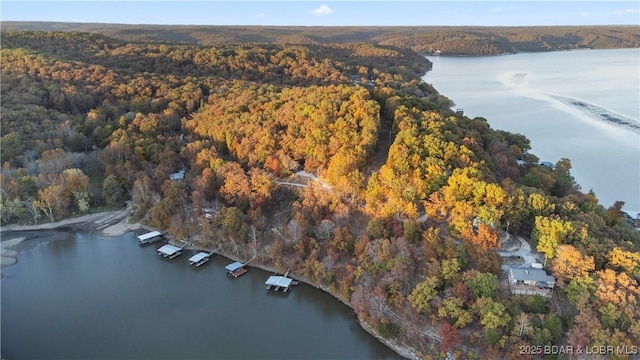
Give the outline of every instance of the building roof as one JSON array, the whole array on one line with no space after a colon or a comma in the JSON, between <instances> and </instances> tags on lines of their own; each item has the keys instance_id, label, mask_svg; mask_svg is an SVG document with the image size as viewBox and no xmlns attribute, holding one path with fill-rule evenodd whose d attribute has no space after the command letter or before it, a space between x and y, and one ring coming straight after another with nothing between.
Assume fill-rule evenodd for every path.
<instances>
[{"instance_id":1,"label":"building roof","mask_svg":"<svg viewBox=\"0 0 640 360\"><path fill-rule=\"evenodd\" d=\"M204 259L209 257L210 254L205 252L199 252L188 259L189 261L194 262L198 262Z\"/></svg>"},{"instance_id":2,"label":"building roof","mask_svg":"<svg viewBox=\"0 0 640 360\"><path fill-rule=\"evenodd\" d=\"M283 287L289 287L291 284L292 280L293 279L282 276L270 276L265 283L267 285Z\"/></svg>"},{"instance_id":3,"label":"building roof","mask_svg":"<svg viewBox=\"0 0 640 360\"><path fill-rule=\"evenodd\" d=\"M555 168L555 165L551 162L547 161L544 161L540 162L540 165L546 166L547 167L553 169Z\"/></svg>"},{"instance_id":4,"label":"building roof","mask_svg":"<svg viewBox=\"0 0 640 360\"><path fill-rule=\"evenodd\" d=\"M170 179L173 180L182 180L184 179L185 171L183 170L181 170L175 173L170 174Z\"/></svg>"},{"instance_id":5,"label":"building roof","mask_svg":"<svg viewBox=\"0 0 640 360\"><path fill-rule=\"evenodd\" d=\"M225 269L230 272L233 272L243 267L244 265L243 263L239 262L235 262L226 266Z\"/></svg>"},{"instance_id":6,"label":"building roof","mask_svg":"<svg viewBox=\"0 0 640 360\"><path fill-rule=\"evenodd\" d=\"M515 268L511 267L509 270L512 278L516 280L529 281L540 281L550 283L555 283L555 278L547 274L544 270L540 269L532 268Z\"/></svg>"},{"instance_id":7,"label":"building roof","mask_svg":"<svg viewBox=\"0 0 640 360\"><path fill-rule=\"evenodd\" d=\"M158 252L164 254L168 256L172 255L182 250L181 248L171 245L168 244L163 246L158 249Z\"/></svg>"},{"instance_id":8,"label":"building roof","mask_svg":"<svg viewBox=\"0 0 640 360\"><path fill-rule=\"evenodd\" d=\"M162 235L161 233L157 231L152 231L154 232L151 232L137 236L137 238L141 241L142 241L153 238L157 236L161 236Z\"/></svg>"}]
</instances>

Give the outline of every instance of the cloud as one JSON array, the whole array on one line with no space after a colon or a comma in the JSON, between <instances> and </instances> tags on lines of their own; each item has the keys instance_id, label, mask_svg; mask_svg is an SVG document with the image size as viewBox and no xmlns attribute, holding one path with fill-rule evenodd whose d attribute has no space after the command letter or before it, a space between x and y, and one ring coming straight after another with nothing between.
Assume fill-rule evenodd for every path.
<instances>
[{"instance_id":1,"label":"cloud","mask_svg":"<svg viewBox=\"0 0 640 360\"><path fill-rule=\"evenodd\" d=\"M320 6L320 7L313 10L312 11L313 14L317 16L329 15L330 14L334 13L334 10L324 4Z\"/></svg>"},{"instance_id":2,"label":"cloud","mask_svg":"<svg viewBox=\"0 0 640 360\"><path fill-rule=\"evenodd\" d=\"M629 8L627 9L615 11L615 14L620 15L630 14L637 13L638 11L638 9L635 9Z\"/></svg>"},{"instance_id":3,"label":"cloud","mask_svg":"<svg viewBox=\"0 0 640 360\"><path fill-rule=\"evenodd\" d=\"M512 4L513 5L507 6L509 7L498 6L491 8L490 11L492 13L512 12L517 9L517 6Z\"/></svg>"}]
</instances>

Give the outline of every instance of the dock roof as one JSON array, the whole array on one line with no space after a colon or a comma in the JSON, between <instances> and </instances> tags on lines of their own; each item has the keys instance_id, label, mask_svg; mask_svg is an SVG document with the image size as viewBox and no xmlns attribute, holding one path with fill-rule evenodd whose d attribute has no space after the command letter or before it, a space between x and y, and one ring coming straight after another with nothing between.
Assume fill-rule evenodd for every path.
<instances>
[{"instance_id":1,"label":"dock roof","mask_svg":"<svg viewBox=\"0 0 640 360\"><path fill-rule=\"evenodd\" d=\"M187 259L190 261L194 262L198 262L210 256L210 254L205 252L200 252Z\"/></svg>"},{"instance_id":2,"label":"dock roof","mask_svg":"<svg viewBox=\"0 0 640 360\"><path fill-rule=\"evenodd\" d=\"M225 267L225 270L229 272L233 272L243 267L246 264L244 264L240 262L233 262Z\"/></svg>"},{"instance_id":3,"label":"dock roof","mask_svg":"<svg viewBox=\"0 0 640 360\"><path fill-rule=\"evenodd\" d=\"M282 276L270 276L265 283L265 285L276 286L287 288L291 285L293 279Z\"/></svg>"},{"instance_id":4,"label":"dock roof","mask_svg":"<svg viewBox=\"0 0 640 360\"><path fill-rule=\"evenodd\" d=\"M166 255L169 256L181 251L182 249L179 247L178 247L168 244L163 246L158 249L158 252Z\"/></svg>"},{"instance_id":5,"label":"dock roof","mask_svg":"<svg viewBox=\"0 0 640 360\"><path fill-rule=\"evenodd\" d=\"M137 236L137 238L141 241L142 241L153 238L157 236L161 236L162 234L158 231L153 231L151 232Z\"/></svg>"}]
</instances>

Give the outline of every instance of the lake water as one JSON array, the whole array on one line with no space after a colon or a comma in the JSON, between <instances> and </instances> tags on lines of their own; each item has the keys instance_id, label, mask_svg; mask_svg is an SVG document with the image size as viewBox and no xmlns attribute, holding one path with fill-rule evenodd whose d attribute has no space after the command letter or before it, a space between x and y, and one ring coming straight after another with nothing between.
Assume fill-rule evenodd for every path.
<instances>
[{"instance_id":1,"label":"lake water","mask_svg":"<svg viewBox=\"0 0 640 360\"><path fill-rule=\"evenodd\" d=\"M618 200L626 201L625 210L640 211L640 49L622 49L618 50L593 50L522 54L487 57L428 57L433 63L433 70L424 75L423 80L431 84L442 94L448 97L471 118L480 116L486 118L493 128L523 134L531 140L532 150L541 160L555 162L563 157L570 158L573 167L572 174L585 193L592 188L603 205L608 207Z\"/></svg>"},{"instance_id":2,"label":"lake water","mask_svg":"<svg viewBox=\"0 0 640 360\"><path fill-rule=\"evenodd\" d=\"M396 359L401 358L360 328L350 309L326 293L304 284L293 287L285 294L266 290L264 284L270 273L252 267L248 273L237 279L227 276L223 267L231 262L218 255L200 268L189 267L187 260L194 252L187 251L171 261L158 256L156 250L159 244L139 248L133 233L118 237L100 237L85 233L50 232L34 236L43 240L34 239L22 242L17 264L2 269L1 356L7 359L311 359Z\"/></svg>"}]
</instances>

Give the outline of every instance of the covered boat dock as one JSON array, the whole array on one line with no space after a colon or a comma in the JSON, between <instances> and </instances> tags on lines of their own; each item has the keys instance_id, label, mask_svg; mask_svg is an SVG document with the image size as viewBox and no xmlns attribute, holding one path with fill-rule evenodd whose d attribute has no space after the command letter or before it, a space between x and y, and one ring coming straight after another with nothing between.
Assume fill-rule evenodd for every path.
<instances>
[{"instance_id":1,"label":"covered boat dock","mask_svg":"<svg viewBox=\"0 0 640 360\"><path fill-rule=\"evenodd\" d=\"M167 244L163 246L158 249L158 255L162 256L166 258L172 259L182 254L182 248Z\"/></svg>"},{"instance_id":2,"label":"covered boat dock","mask_svg":"<svg viewBox=\"0 0 640 360\"><path fill-rule=\"evenodd\" d=\"M265 283L267 289L271 289L273 286L275 291L279 291L282 287L283 292L287 292L291 285L292 285L293 279L283 276L270 276Z\"/></svg>"},{"instance_id":3,"label":"covered boat dock","mask_svg":"<svg viewBox=\"0 0 640 360\"><path fill-rule=\"evenodd\" d=\"M240 262L233 262L225 267L225 272L226 270L227 274L231 275L237 278L238 277L246 273L248 270L244 268L245 264Z\"/></svg>"},{"instance_id":4,"label":"covered boat dock","mask_svg":"<svg viewBox=\"0 0 640 360\"><path fill-rule=\"evenodd\" d=\"M190 265L194 265L198 267L209 261L212 253L200 252L199 252L188 259L190 264Z\"/></svg>"},{"instance_id":5,"label":"covered boat dock","mask_svg":"<svg viewBox=\"0 0 640 360\"><path fill-rule=\"evenodd\" d=\"M162 240L163 236L163 234L158 231L153 231L148 233L137 236L139 244L140 245L144 245L153 243Z\"/></svg>"}]
</instances>

